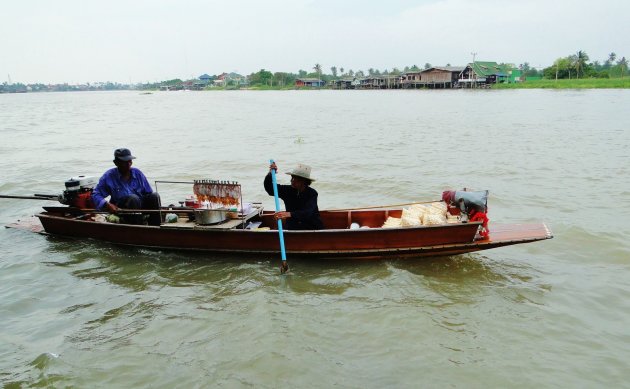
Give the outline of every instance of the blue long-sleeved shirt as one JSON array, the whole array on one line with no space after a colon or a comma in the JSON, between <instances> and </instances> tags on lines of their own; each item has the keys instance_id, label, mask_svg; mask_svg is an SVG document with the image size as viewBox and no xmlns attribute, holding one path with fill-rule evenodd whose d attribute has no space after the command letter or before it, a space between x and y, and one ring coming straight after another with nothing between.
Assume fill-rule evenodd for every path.
<instances>
[{"instance_id":1,"label":"blue long-sleeved shirt","mask_svg":"<svg viewBox=\"0 0 630 389\"><path fill-rule=\"evenodd\" d=\"M278 191L278 197L284 201L286 210L291 213L291 218L287 220L287 228L297 230L313 229L314 230L323 229L324 227L320 217L317 201L318 195L317 191L309 186L302 192L300 192L289 185L277 185ZM271 173L268 173L264 181L264 186L266 191L270 196L274 196Z\"/></svg>"},{"instance_id":2,"label":"blue long-sleeved shirt","mask_svg":"<svg viewBox=\"0 0 630 389\"><path fill-rule=\"evenodd\" d=\"M100 179L92 194L92 199L97 209L102 209L107 202L106 197L111 195L110 203L117 205L119 200L131 194L135 194L142 198L145 195L154 192L144 174L139 169L131 167L130 172L131 177L129 181L125 181L116 167L106 171Z\"/></svg>"}]
</instances>

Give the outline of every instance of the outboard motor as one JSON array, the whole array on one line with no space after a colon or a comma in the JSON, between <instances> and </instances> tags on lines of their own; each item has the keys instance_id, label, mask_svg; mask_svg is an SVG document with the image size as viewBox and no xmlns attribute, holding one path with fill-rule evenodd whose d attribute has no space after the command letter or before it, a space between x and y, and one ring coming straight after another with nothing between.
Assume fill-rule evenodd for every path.
<instances>
[{"instance_id":1,"label":"outboard motor","mask_svg":"<svg viewBox=\"0 0 630 389\"><path fill-rule=\"evenodd\" d=\"M92 176L79 175L81 176L73 177L64 183L66 188L62 195L59 197L59 201L63 204L79 208L93 208L94 206L91 198L92 192L97 183L97 179Z\"/></svg>"}]
</instances>

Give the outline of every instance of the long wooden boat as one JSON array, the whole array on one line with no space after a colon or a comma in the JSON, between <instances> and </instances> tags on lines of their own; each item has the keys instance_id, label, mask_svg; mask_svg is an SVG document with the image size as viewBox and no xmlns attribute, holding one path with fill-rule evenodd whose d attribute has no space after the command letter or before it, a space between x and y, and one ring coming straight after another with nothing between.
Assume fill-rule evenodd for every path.
<instances>
[{"instance_id":1,"label":"long wooden boat","mask_svg":"<svg viewBox=\"0 0 630 389\"><path fill-rule=\"evenodd\" d=\"M390 208L358 210L354 209L321 211L321 217L326 228L322 230L302 231L284 231L285 249L289 257L377 258L388 257L453 255L517 244L533 242L552 238L552 233L544 223L499 225L492 223L489 237L481 238L478 233L480 222L393 228L380 228L388 217L401 217L402 209ZM257 209L248 215L242 215L219 224L206 226L189 221L185 213L179 213L180 217L178 223L164 223L158 226L119 224L89 220L84 213L70 207L45 207L46 211L37 215L46 234L80 238L89 238L116 244L160 249L191 250L219 253L276 255L280 252L278 235L272 213ZM247 229L248 222L261 222L259 229ZM368 228L350 229L352 222Z\"/></svg>"}]
</instances>

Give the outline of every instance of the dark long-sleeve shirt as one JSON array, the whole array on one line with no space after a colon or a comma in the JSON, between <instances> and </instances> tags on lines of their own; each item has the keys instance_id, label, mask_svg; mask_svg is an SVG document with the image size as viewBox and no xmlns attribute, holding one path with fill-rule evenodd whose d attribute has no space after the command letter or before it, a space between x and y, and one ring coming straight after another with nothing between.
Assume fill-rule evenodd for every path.
<instances>
[{"instance_id":1,"label":"dark long-sleeve shirt","mask_svg":"<svg viewBox=\"0 0 630 389\"><path fill-rule=\"evenodd\" d=\"M137 195L141 198L145 195L152 193L153 190L144 174L138 169L132 167L130 171L131 177L129 181L125 181L116 167L114 167L105 172L99 181L92 194L92 199L97 209L102 209L106 202L106 197L111 196L110 202L117 205L119 200L129 195L133 194Z\"/></svg>"},{"instance_id":2,"label":"dark long-sleeve shirt","mask_svg":"<svg viewBox=\"0 0 630 389\"><path fill-rule=\"evenodd\" d=\"M287 229L300 230L312 230L323 229L323 224L321 220L317 203L318 194L316 190L308 186L301 192L289 185L277 185L279 198L284 201L286 211L291 212L291 217L286 221ZM264 183L265 190L270 196L274 196L272 178L271 173L268 173L265 178Z\"/></svg>"}]
</instances>

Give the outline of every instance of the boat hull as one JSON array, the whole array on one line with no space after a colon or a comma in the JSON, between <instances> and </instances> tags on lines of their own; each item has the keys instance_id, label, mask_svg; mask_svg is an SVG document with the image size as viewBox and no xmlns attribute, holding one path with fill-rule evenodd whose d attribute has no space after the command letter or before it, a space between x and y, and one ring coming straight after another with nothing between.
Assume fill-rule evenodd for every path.
<instances>
[{"instance_id":1,"label":"boat hull","mask_svg":"<svg viewBox=\"0 0 630 389\"><path fill-rule=\"evenodd\" d=\"M452 255L551 238L551 233L544 224L513 225L498 229L494 227L490 239L474 240L479 223L399 228L337 229L313 231L285 231L284 236L287 255L325 258L330 257L369 258ZM186 250L220 253L279 255L279 240L277 230L257 231L243 229L169 228L166 224L160 227L105 223L79 220L45 212L37 215L46 233L77 238L89 238L116 244L161 249Z\"/></svg>"}]
</instances>

